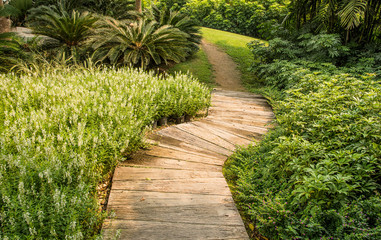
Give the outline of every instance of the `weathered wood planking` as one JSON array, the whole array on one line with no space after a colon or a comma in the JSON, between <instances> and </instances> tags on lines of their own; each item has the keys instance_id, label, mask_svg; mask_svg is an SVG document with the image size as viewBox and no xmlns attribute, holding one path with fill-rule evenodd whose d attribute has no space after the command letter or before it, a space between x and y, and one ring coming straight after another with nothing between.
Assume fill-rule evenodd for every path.
<instances>
[{"instance_id":1,"label":"weathered wood planking","mask_svg":"<svg viewBox=\"0 0 381 240\"><path fill-rule=\"evenodd\" d=\"M226 159L235 149L237 145L245 145L253 144L254 139L258 140L266 133L274 115L265 99L255 94L227 91L218 91L213 94L210 114L207 118L194 122L181 124L165 128L151 134L149 138L153 145L147 150L135 154L132 159L122 163L115 171L107 210L114 213L115 217L106 220L103 227L103 234L106 239L113 239L118 229L120 230L120 239L127 240L151 239L155 240L190 239L249 239L241 218L236 208L228 186L222 174L222 167Z\"/></svg>"}]
</instances>

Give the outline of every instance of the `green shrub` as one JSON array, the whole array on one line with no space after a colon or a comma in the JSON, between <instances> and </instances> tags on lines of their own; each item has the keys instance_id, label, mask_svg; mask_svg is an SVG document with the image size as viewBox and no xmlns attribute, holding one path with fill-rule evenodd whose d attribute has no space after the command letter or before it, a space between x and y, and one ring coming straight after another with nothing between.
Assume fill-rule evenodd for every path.
<instances>
[{"instance_id":1,"label":"green shrub","mask_svg":"<svg viewBox=\"0 0 381 240\"><path fill-rule=\"evenodd\" d=\"M294 76L297 80L286 93L284 99L275 106L277 127L257 146L239 151L230 162L227 173L237 184L236 190L241 206L260 232L271 239L377 239L381 237L381 199L380 194L381 172L381 115L381 87L372 77L356 78L343 74L317 74L308 69L298 69Z\"/></svg>"},{"instance_id":2,"label":"green shrub","mask_svg":"<svg viewBox=\"0 0 381 240\"><path fill-rule=\"evenodd\" d=\"M135 150L139 147L146 128L157 117L163 115L180 115L185 113L194 114L197 110L208 106L210 99L209 90L191 78L181 75L161 79L150 73L128 69L79 70L67 69L57 69L53 72L48 72L39 75L29 74L18 76L12 74L0 75L0 230L0 239L92 239L96 235L104 216L100 211L96 199L96 186L105 175L110 172L123 155Z\"/></svg>"}]
</instances>

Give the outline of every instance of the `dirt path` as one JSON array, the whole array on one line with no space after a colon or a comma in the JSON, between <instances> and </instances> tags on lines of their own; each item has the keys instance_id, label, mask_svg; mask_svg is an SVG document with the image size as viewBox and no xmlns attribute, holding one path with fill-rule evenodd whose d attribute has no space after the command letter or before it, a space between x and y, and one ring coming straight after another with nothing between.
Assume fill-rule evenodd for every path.
<instances>
[{"instance_id":1,"label":"dirt path","mask_svg":"<svg viewBox=\"0 0 381 240\"><path fill-rule=\"evenodd\" d=\"M220 86L219 88L224 90L243 91L245 90L241 82L241 74L237 67L236 63L232 60L230 56L216 47L215 45L208 42L202 39L202 48L206 54L210 63L212 64L214 72L215 78L216 83Z\"/></svg>"},{"instance_id":2,"label":"dirt path","mask_svg":"<svg viewBox=\"0 0 381 240\"><path fill-rule=\"evenodd\" d=\"M159 130L152 133L149 138L153 144L150 149L139 152L130 160L122 163L116 169L113 180L107 210L115 213L115 218L106 219L103 228L104 239L114 239L115 233L120 230L120 239L125 240L129 239L133 240L146 239L154 240L203 239L249 239L240 215L236 207L227 183L222 173L222 168L226 160L235 150L237 145L245 146L252 143L252 139L260 139L267 131L268 125L272 120L274 116L266 100L261 96L245 92L227 90L225 89L244 90L239 80L239 73L231 59L212 45L203 42L204 48L214 66L217 82L221 84L221 88L214 91L212 95L212 105L209 109L209 115L202 120L174 125Z\"/></svg>"}]
</instances>

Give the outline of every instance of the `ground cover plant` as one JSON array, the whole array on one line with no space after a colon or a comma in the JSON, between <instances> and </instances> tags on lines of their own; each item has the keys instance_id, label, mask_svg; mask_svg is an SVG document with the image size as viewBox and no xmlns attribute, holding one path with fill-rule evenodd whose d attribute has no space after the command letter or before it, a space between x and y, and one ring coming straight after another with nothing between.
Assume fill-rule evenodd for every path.
<instances>
[{"instance_id":1,"label":"ground cover plant","mask_svg":"<svg viewBox=\"0 0 381 240\"><path fill-rule=\"evenodd\" d=\"M233 182L237 200L250 221L249 227L271 239L381 239L381 208L380 183L381 149L379 143L381 139L381 94L376 53L368 49L369 56L373 61L354 61L350 59L361 59L362 55L349 54L349 48L341 44L340 38L336 35L323 34L306 37L302 35L296 40L273 39L266 44L256 41L250 45L254 55L252 70L264 79L266 85L271 88L270 96L278 96L272 103L276 116L276 126L259 145L238 151L229 162L225 170L226 176Z\"/></svg>"},{"instance_id":2,"label":"ground cover plant","mask_svg":"<svg viewBox=\"0 0 381 240\"><path fill-rule=\"evenodd\" d=\"M19 76L14 74L0 75L0 239L92 239L96 237L104 215L99 209L96 199L96 186L113 168L122 157L141 146L144 131L153 121L162 116L180 116L184 114L194 115L197 110L208 106L210 99L209 90L195 80L185 75L177 75L162 79L153 74L131 69L62 69L56 68L44 73L30 73Z\"/></svg>"}]
</instances>

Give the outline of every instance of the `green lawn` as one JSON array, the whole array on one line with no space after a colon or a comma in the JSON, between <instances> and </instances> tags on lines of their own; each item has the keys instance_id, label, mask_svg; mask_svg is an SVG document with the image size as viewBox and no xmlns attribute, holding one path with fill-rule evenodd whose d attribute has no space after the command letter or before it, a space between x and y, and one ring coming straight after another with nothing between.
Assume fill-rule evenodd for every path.
<instances>
[{"instance_id":1,"label":"green lawn","mask_svg":"<svg viewBox=\"0 0 381 240\"><path fill-rule=\"evenodd\" d=\"M215 85L215 83L212 70L212 66L211 65L208 61L207 57L205 53L201 48L194 56L190 57L187 61L177 64L169 70L169 73L172 74L176 72L180 72L187 73L188 71L201 82L204 83L210 87L216 86Z\"/></svg>"},{"instance_id":2,"label":"green lawn","mask_svg":"<svg viewBox=\"0 0 381 240\"><path fill-rule=\"evenodd\" d=\"M250 37L224 31L217 30L203 27L201 30L203 38L207 41L216 45L232 57L237 64L239 69L242 73L242 81L248 90L255 92L261 92L259 88L263 87L261 80L248 70L254 60L253 56L250 50L247 46L248 43L257 39ZM200 48L200 51L185 62L176 65L169 70L170 74L180 71L185 73L189 71L194 77L198 78L200 82L204 83L211 87L215 86L215 82L213 78L213 74L212 67L208 61L206 54Z\"/></svg>"},{"instance_id":3,"label":"green lawn","mask_svg":"<svg viewBox=\"0 0 381 240\"><path fill-rule=\"evenodd\" d=\"M261 85L257 78L248 70L254 60L253 56L250 50L247 46L248 43L256 39L254 38L237 34L203 27L201 29L202 35L205 40L218 46L234 59L233 60L237 63L239 68L242 73L242 82L249 88L256 87L260 87Z\"/></svg>"}]
</instances>

